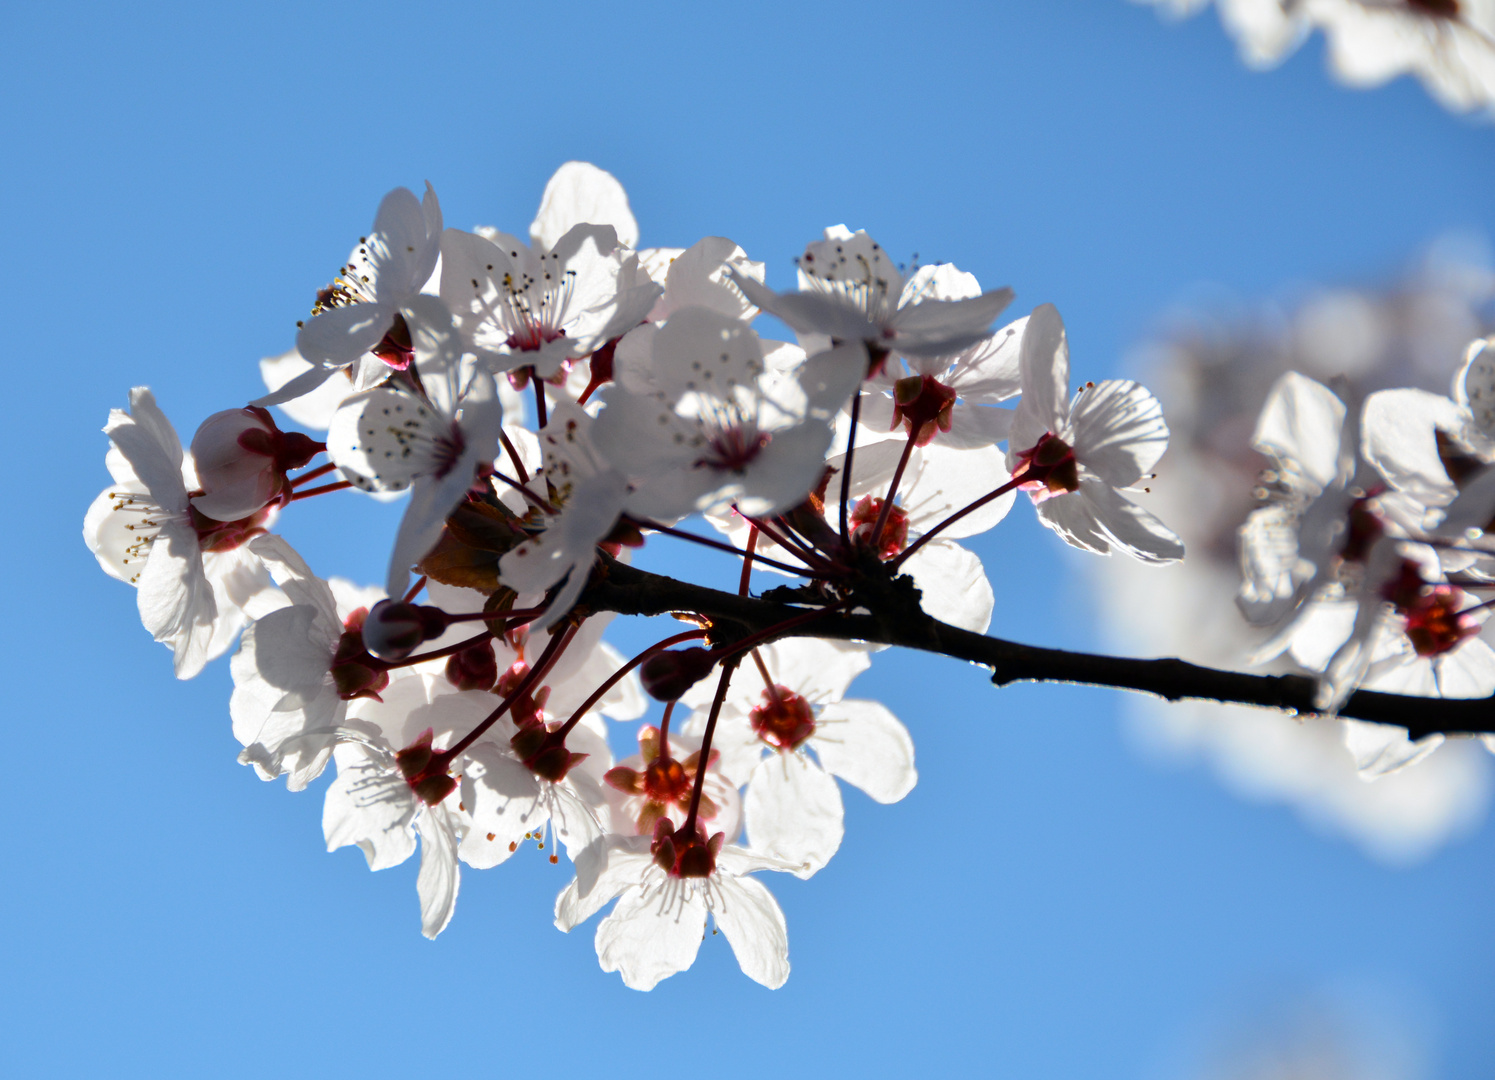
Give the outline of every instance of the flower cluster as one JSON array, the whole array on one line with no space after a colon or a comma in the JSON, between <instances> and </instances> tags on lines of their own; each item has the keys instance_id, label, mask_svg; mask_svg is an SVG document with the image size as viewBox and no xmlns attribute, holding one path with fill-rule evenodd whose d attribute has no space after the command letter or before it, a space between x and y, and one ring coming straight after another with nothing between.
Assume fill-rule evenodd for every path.
<instances>
[{"instance_id":1,"label":"flower cluster","mask_svg":"<svg viewBox=\"0 0 1495 1080\"><path fill-rule=\"evenodd\" d=\"M1126 559L1088 561L1089 594L1099 599L1106 628L1118 647L1135 654L1177 656L1200 665L1246 669L1263 631L1230 614L1241 583L1238 532L1272 486L1261 474L1271 463L1251 445L1256 421L1276 381L1288 370L1331 384L1345 401L1361 401L1376 391L1400 386L1443 390L1467 343L1494 330L1495 274L1482 247L1459 235L1438 239L1394 281L1378 286L1295 286L1260 301L1222 300L1175 312L1132 359L1165 404L1171 431L1169 453L1159 464L1168 482L1155 487L1151 506L1178 528L1189 548L1188 560L1157 572ZM1202 759L1230 789L1249 799L1279 801L1293 806L1308 825L1343 834L1373 858L1399 865L1427 857L1484 816L1495 762L1475 740L1451 739L1412 768L1373 777L1359 772L1347 741L1356 721L1312 719L1205 700L1177 702L1133 695L1126 700L1130 731L1151 756ZM1290 652L1257 667L1282 675L1299 669Z\"/></svg>"},{"instance_id":2,"label":"flower cluster","mask_svg":"<svg viewBox=\"0 0 1495 1080\"><path fill-rule=\"evenodd\" d=\"M574 871L555 903L555 925L568 931L612 904L594 938L601 965L641 990L690 965L712 920L750 977L773 988L788 977L787 927L759 871L813 876L841 845L843 781L888 804L915 786L913 739L884 705L847 696L875 649L854 634L821 634L829 620L934 615L953 633L985 631L995 598L978 557L959 542L998 524L1025 491L1043 524L1075 548L1159 565L1182 558L1183 543L1138 501L1169 435L1157 399L1134 381L1083 382L1073 393L1065 325L1051 304L995 326L1013 296L949 265L901 267L866 233L831 227L799 257L799 288L779 293L733 241L709 236L688 249L638 249L638 229L619 183L597 167L573 161L552 178L528 236L445 228L435 193L396 189L301 325L294 352L264 363L268 395L206 419L186 449L145 388L108 420L110 485L87 512L84 537L107 573L137 586L142 620L186 679L233 646L231 717L242 763L297 792L333 766L322 818L328 849L356 844L376 871L418 856L422 932L436 937L453 916L462 869L490 869L531 846ZM628 659L602 639L641 544L699 542L738 557L731 579L693 587L771 613L758 622L672 605L687 627ZM370 590L318 576L274 528L308 497L404 499L384 582ZM1436 640L1466 639L1464 594L1432 571L1396 595ZM612 748L652 698L663 712L635 732L639 753L615 762ZM788 323L797 340L768 340L753 327L761 311ZM1303 579L1297 625L1308 622L1323 581ZM753 598L753 569L792 579ZM1380 638L1366 639L1361 675L1381 663ZM269 406L325 437L280 430ZM1448 496L1446 522L1469 516Z\"/></svg>"},{"instance_id":3,"label":"flower cluster","mask_svg":"<svg viewBox=\"0 0 1495 1080\"><path fill-rule=\"evenodd\" d=\"M1449 397L1409 387L1377 391L1353 408L1329 387L1297 372L1284 373L1269 393L1252 442L1273 464L1262 476L1261 505L1241 528L1242 586L1238 603L1250 621L1273 629L1257 656L1266 659L1286 652L1304 668L1321 673L1317 705L1334 711L1359 687L1434 697L1481 698L1495 692L1495 654L1485 627L1495 592L1495 367L1486 338L1471 344ZM1359 769L1372 776L1392 772L1420 759L1442 742L1441 734L1411 742L1402 728L1353 721L1347 738Z\"/></svg>"}]
</instances>

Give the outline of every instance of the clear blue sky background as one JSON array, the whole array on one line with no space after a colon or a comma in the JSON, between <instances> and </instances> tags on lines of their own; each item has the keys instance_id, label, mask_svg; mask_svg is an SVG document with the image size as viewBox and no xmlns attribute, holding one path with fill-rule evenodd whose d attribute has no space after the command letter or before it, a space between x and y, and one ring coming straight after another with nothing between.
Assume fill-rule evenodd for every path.
<instances>
[{"instance_id":1,"label":"clear blue sky background","mask_svg":"<svg viewBox=\"0 0 1495 1080\"><path fill-rule=\"evenodd\" d=\"M19 1076L254 1076L567 1075L1182 1077L1208 1032L1263 1003L1373 1001L1349 1026L1421 1046L1431 1077L1485 1076L1495 1058L1495 834L1489 826L1410 873L1373 866L1347 844L1308 835L1289 811L1238 803L1201 771L1160 773L1134 759L1117 732L1115 695L1065 688L989 689L976 668L884 655L854 690L884 699L914 731L922 782L906 803L886 809L848 792L848 840L812 882L770 881L789 918L794 976L773 994L741 977L722 939L708 940L694 969L641 996L597 970L589 928L564 937L548 924L562 873L533 856L464 880L455 922L434 945L418 936L412 865L371 876L357 852L322 853L319 792L293 797L235 764L225 663L183 686L136 622L133 593L100 573L78 537L84 507L106 482L100 426L133 384L149 383L186 437L202 417L257 393L256 359L289 347L296 323L392 186L434 182L450 224L526 228L548 174L570 157L597 161L626 183L647 244L685 245L708 233L733 236L784 286L803 243L835 221L871 230L891 253L948 261L1066 314L1078 377L1105 377L1166 305L1203 280L1258 294L1292 280L1377 278L1449 227L1495 232L1495 131L1442 113L1413 83L1354 94L1328 82L1316 44L1270 76L1245 72L1212 16L1175 28L1120 0L914 4L836 4L156 5L9 4L0 10L3 294L11 406L3 437L13 469L4 712L11 825L0 840L0 1071ZM1074 565L1023 508L980 548L1000 597L994 632L1080 647L1098 639L1070 584ZM392 517L351 498L292 516L285 530L321 572L377 578Z\"/></svg>"}]
</instances>

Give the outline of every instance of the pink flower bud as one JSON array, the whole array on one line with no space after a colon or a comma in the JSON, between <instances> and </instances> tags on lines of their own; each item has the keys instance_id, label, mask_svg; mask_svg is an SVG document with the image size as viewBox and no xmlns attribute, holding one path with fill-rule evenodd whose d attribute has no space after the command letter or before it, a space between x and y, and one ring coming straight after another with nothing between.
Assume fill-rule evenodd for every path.
<instances>
[{"instance_id":1,"label":"pink flower bud","mask_svg":"<svg viewBox=\"0 0 1495 1080\"><path fill-rule=\"evenodd\" d=\"M303 434L280 432L269 412L257 406L217 412L204 421L193 438L191 448L201 489L192 499L193 507L206 517L222 521L234 521L252 515L290 491L286 471L306 465L325 446Z\"/></svg>"},{"instance_id":2,"label":"pink flower bud","mask_svg":"<svg viewBox=\"0 0 1495 1080\"><path fill-rule=\"evenodd\" d=\"M371 655L386 662L395 663L408 658L423 642L439 636L446 630L448 622L444 613L437 608L387 600L382 600L371 609L363 625L363 645Z\"/></svg>"},{"instance_id":3,"label":"pink flower bud","mask_svg":"<svg viewBox=\"0 0 1495 1080\"><path fill-rule=\"evenodd\" d=\"M646 692L657 700L666 701L676 700L711 671L716 661L713 653L705 648L694 647L687 649L661 652L649 658L639 668L640 679Z\"/></svg>"},{"instance_id":4,"label":"pink flower bud","mask_svg":"<svg viewBox=\"0 0 1495 1080\"><path fill-rule=\"evenodd\" d=\"M460 690L491 690L498 679L497 662L491 642L483 641L448 657L445 674L448 680Z\"/></svg>"}]
</instances>

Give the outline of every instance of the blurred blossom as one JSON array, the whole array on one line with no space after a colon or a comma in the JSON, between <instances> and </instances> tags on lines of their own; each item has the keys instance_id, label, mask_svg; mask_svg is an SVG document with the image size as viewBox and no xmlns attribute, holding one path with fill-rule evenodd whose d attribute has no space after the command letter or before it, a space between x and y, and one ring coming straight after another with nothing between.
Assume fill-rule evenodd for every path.
<instances>
[{"instance_id":1,"label":"blurred blossom","mask_svg":"<svg viewBox=\"0 0 1495 1080\"><path fill-rule=\"evenodd\" d=\"M1195 1080L1424 1080L1429 1074L1428 1025L1416 1003L1380 985L1347 982L1297 992L1274 986L1263 1003L1237 1004L1213 1018L1186 1054L1186 1063L1173 1074Z\"/></svg>"},{"instance_id":2,"label":"blurred blossom","mask_svg":"<svg viewBox=\"0 0 1495 1080\"><path fill-rule=\"evenodd\" d=\"M1417 76L1429 93L1445 107L1455 111L1491 110L1495 97L1495 0L1214 0L1222 25L1236 42L1243 62L1256 69L1270 68L1285 60L1316 29L1325 35L1328 68L1340 83L1357 88L1373 88L1405 73ZM1169 18L1188 17L1208 6L1210 0L1134 0L1155 5Z\"/></svg>"},{"instance_id":3,"label":"blurred blossom","mask_svg":"<svg viewBox=\"0 0 1495 1080\"><path fill-rule=\"evenodd\" d=\"M1495 276L1486 244L1466 237L1447 237L1435 242L1400 281L1383 288L1321 287L1250 305L1217 295L1170 315L1159 335L1132 359L1162 401L1172 432L1172 446L1159 464L1148 505L1177 528L1190 553L1184 564L1140 571L1130 560L1090 560L1110 633L1133 654L1177 655L1198 663L1244 670L1262 635L1231 610L1240 579L1236 532L1257 502L1258 477L1269 461L1250 447L1255 421L1271 385L1286 370L1296 370L1322 381L1343 377L1353 400L1394 385L1444 391L1468 341L1490 332L1495 313ZM1337 722L1298 719L1227 705L1132 698L1129 707L1140 746L1162 758L1204 757L1230 788L1251 799L1287 802L1313 827L1347 836L1375 859L1399 865L1414 862L1478 825L1487 811L1492 786L1489 758L1474 742L1452 740L1420 765L1369 784L1359 777ZM1282 660L1264 670L1297 670Z\"/></svg>"}]
</instances>

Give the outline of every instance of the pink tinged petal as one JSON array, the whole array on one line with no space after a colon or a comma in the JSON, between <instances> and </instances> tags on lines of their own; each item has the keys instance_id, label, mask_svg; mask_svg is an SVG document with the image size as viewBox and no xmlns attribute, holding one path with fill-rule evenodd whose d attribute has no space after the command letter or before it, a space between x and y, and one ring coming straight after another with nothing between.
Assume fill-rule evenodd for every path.
<instances>
[{"instance_id":1,"label":"pink tinged petal","mask_svg":"<svg viewBox=\"0 0 1495 1080\"><path fill-rule=\"evenodd\" d=\"M940 537L926 544L913 554L904 565L904 571L911 576L922 595L921 604L925 612L936 619L975 633L984 633L989 625L994 606L994 595L979 558L975 554L955 543Z\"/></svg>"},{"instance_id":2,"label":"pink tinged petal","mask_svg":"<svg viewBox=\"0 0 1495 1080\"><path fill-rule=\"evenodd\" d=\"M1086 388L1078 395L1071 412L1072 446L1079 463L1114 488L1129 487L1152 469L1167 448L1168 432L1161 405L1151 393L1135 382L1108 380Z\"/></svg>"},{"instance_id":3,"label":"pink tinged petal","mask_svg":"<svg viewBox=\"0 0 1495 1080\"><path fill-rule=\"evenodd\" d=\"M149 389L137 386L130 391L130 413L113 409L103 431L149 491L155 504L166 510L179 512L186 509L186 488L182 473L184 455L181 443L173 427L157 405Z\"/></svg>"},{"instance_id":4,"label":"pink tinged petal","mask_svg":"<svg viewBox=\"0 0 1495 1080\"><path fill-rule=\"evenodd\" d=\"M590 163L572 160L562 165L547 182L536 217L530 227L531 240L538 246L549 249L574 226L585 223L613 226L620 243L629 248L637 247L639 229L622 185L612 174Z\"/></svg>"},{"instance_id":5,"label":"pink tinged petal","mask_svg":"<svg viewBox=\"0 0 1495 1080\"><path fill-rule=\"evenodd\" d=\"M741 478L733 478L697 498L695 508L703 513L720 512L733 502L739 503L744 513L755 516L765 516L786 511L799 504L818 482L822 472L825 453L830 447L833 432L828 424L815 420L808 420L794 427L776 432L770 442L758 454Z\"/></svg>"},{"instance_id":6,"label":"pink tinged petal","mask_svg":"<svg viewBox=\"0 0 1495 1080\"><path fill-rule=\"evenodd\" d=\"M1407 729L1395 726L1352 720L1343 720L1345 743L1354 758L1356 768L1363 779L1373 779L1394 773L1421 760L1444 743L1444 735L1434 734L1414 742L1409 739Z\"/></svg>"},{"instance_id":7,"label":"pink tinged petal","mask_svg":"<svg viewBox=\"0 0 1495 1080\"><path fill-rule=\"evenodd\" d=\"M415 827L420 837L421 856L417 882L423 936L432 940L445 929L453 914L460 881L460 872L456 852L457 843L449 813L443 806L427 807L416 820Z\"/></svg>"},{"instance_id":8,"label":"pink tinged petal","mask_svg":"<svg viewBox=\"0 0 1495 1080\"><path fill-rule=\"evenodd\" d=\"M155 639L173 648L176 676L181 679L194 677L210 658L209 649L218 612L213 590L203 567L202 555L196 532L183 520L167 520L156 536L139 579L137 601L142 623Z\"/></svg>"},{"instance_id":9,"label":"pink tinged petal","mask_svg":"<svg viewBox=\"0 0 1495 1080\"><path fill-rule=\"evenodd\" d=\"M718 880L716 902L712 910L713 917L732 949L744 974L769 989L777 989L786 982L790 972L786 923L781 909L767 887L753 878L720 876Z\"/></svg>"},{"instance_id":10,"label":"pink tinged petal","mask_svg":"<svg viewBox=\"0 0 1495 1080\"><path fill-rule=\"evenodd\" d=\"M1287 372L1272 386L1257 423L1252 444L1258 451L1292 463L1321 491L1333 483L1340 470L1340 442L1346 411L1344 403L1326 386L1297 372Z\"/></svg>"},{"instance_id":11,"label":"pink tinged petal","mask_svg":"<svg viewBox=\"0 0 1495 1080\"><path fill-rule=\"evenodd\" d=\"M1361 431L1362 453L1390 485L1426 506L1442 507L1456 498L1457 491L1440 458L1436 437L1439 430L1456 436L1467 423L1467 414L1455 403L1444 396L1421 390L1407 388L1380 391L1369 396L1364 405Z\"/></svg>"},{"instance_id":12,"label":"pink tinged petal","mask_svg":"<svg viewBox=\"0 0 1495 1080\"><path fill-rule=\"evenodd\" d=\"M1009 443L1012 452L1030 450L1045 433L1061 433L1068 417L1069 356L1063 321L1052 304L1043 304L1032 312L1023 336L1019 354L1022 386L1022 397L1012 422Z\"/></svg>"},{"instance_id":13,"label":"pink tinged petal","mask_svg":"<svg viewBox=\"0 0 1495 1080\"><path fill-rule=\"evenodd\" d=\"M328 310L305 322L297 334L296 350L311 363L336 368L351 364L376 345L392 327L397 308L390 303L357 303ZM305 385L312 378L310 371L277 392L260 399L260 403L277 404L292 397L287 391L307 392L320 382Z\"/></svg>"},{"instance_id":14,"label":"pink tinged petal","mask_svg":"<svg viewBox=\"0 0 1495 1080\"><path fill-rule=\"evenodd\" d=\"M1039 505L1037 511L1041 521L1073 546L1101 554L1109 554L1114 549L1146 563L1165 563L1183 559L1183 541L1152 514L1126 499L1108 485L1083 477L1079 491L1051 498Z\"/></svg>"},{"instance_id":15,"label":"pink tinged petal","mask_svg":"<svg viewBox=\"0 0 1495 1080\"><path fill-rule=\"evenodd\" d=\"M748 784L744 802L747 831L754 848L793 865L796 876L807 879L826 864L840 846L844 834L842 801L835 780L800 752L776 753L759 764Z\"/></svg>"},{"instance_id":16,"label":"pink tinged petal","mask_svg":"<svg viewBox=\"0 0 1495 1080\"><path fill-rule=\"evenodd\" d=\"M826 706L817 719L817 730L809 743L826 771L859 788L876 801L886 804L899 801L911 791L917 782L913 742L905 726L884 706L874 701L846 700Z\"/></svg>"},{"instance_id":17,"label":"pink tinged petal","mask_svg":"<svg viewBox=\"0 0 1495 1080\"><path fill-rule=\"evenodd\" d=\"M371 870L381 870L404 862L415 851L416 843L411 824L418 807L418 802L406 783L392 768L384 768L367 758L359 748L347 747L338 750L338 774L328 788L324 802L323 829L329 852L348 845L357 845L363 853Z\"/></svg>"},{"instance_id":18,"label":"pink tinged petal","mask_svg":"<svg viewBox=\"0 0 1495 1080\"><path fill-rule=\"evenodd\" d=\"M612 913L599 923L595 943L602 971L620 972L625 986L647 992L664 979L691 966L699 949L706 925L707 906L698 889L674 881L645 890L631 889L623 895Z\"/></svg>"}]
</instances>

